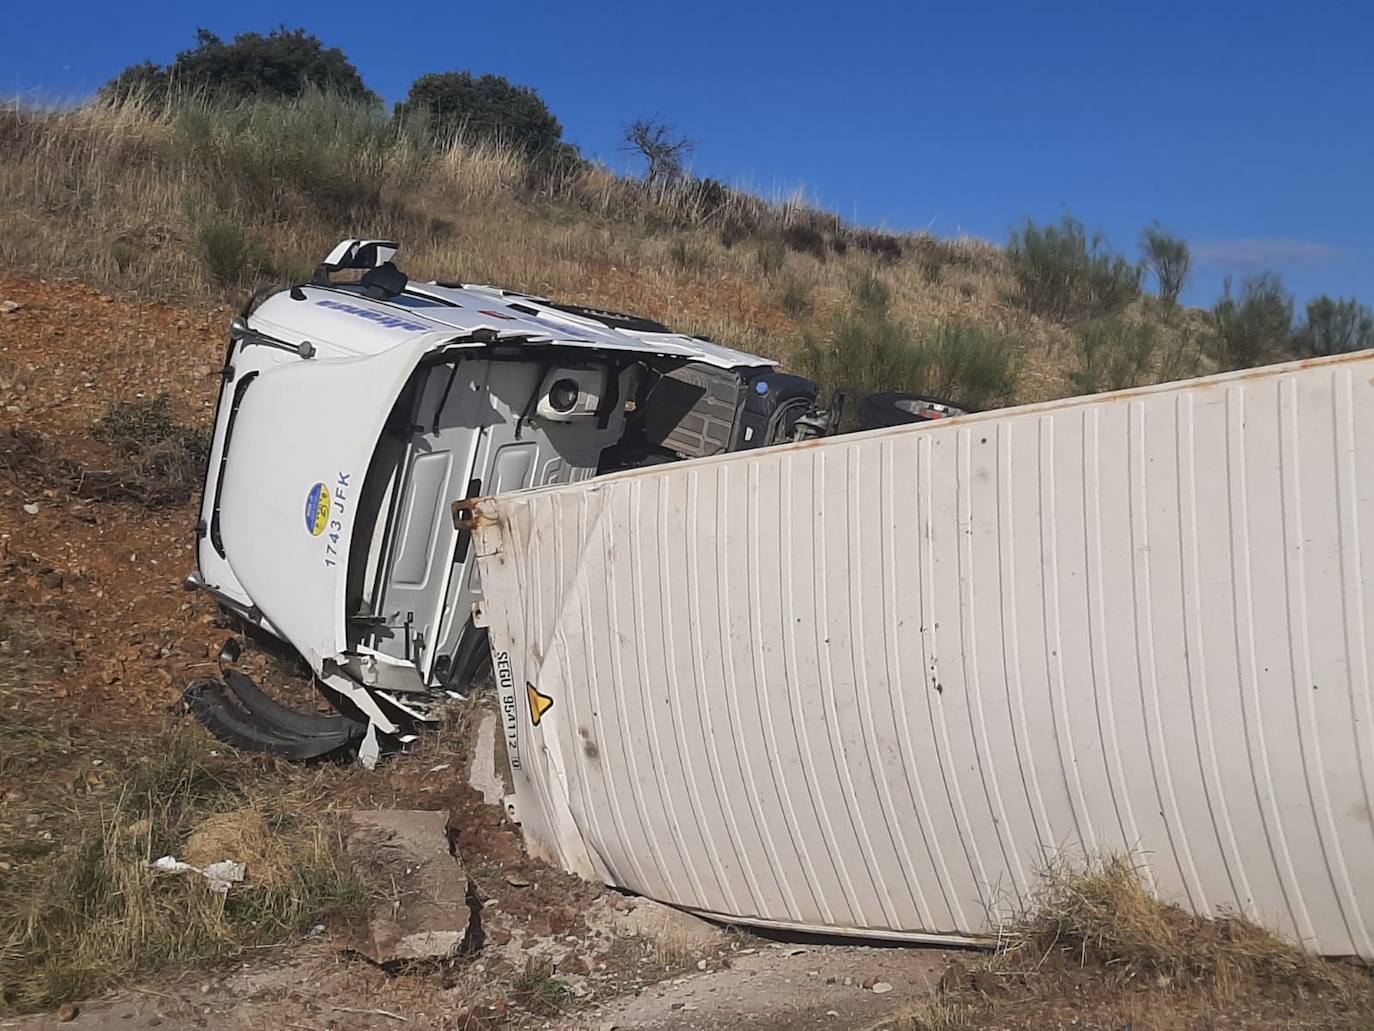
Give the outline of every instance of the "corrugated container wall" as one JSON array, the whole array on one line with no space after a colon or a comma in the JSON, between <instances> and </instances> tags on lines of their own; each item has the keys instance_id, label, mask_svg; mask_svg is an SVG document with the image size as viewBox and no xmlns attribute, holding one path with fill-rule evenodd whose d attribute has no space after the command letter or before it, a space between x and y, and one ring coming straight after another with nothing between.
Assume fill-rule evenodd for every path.
<instances>
[{"instance_id":1,"label":"corrugated container wall","mask_svg":"<svg viewBox=\"0 0 1374 1031\"><path fill-rule=\"evenodd\" d=\"M702 460L484 501L478 515L481 574L506 717L519 816L531 847L564 867L669 903L743 922L912 939L984 937L1027 900L1046 865L1118 852L1136 855L1159 895L1201 915L1239 911L1319 952L1374 957L1374 736L1369 651L1374 579L1374 354L1363 354Z\"/></svg>"}]
</instances>

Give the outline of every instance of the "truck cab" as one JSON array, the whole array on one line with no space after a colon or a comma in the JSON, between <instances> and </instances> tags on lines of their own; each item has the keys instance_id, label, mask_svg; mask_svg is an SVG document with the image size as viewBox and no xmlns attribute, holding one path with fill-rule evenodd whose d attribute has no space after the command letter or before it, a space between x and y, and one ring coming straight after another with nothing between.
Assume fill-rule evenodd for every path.
<instances>
[{"instance_id":1,"label":"truck cab","mask_svg":"<svg viewBox=\"0 0 1374 1031\"><path fill-rule=\"evenodd\" d=\"M359 742L364 761L411 741L445 698L464 691L488 659L485 634L473 616L482 595L463 503L477 497L588 479L602 473L788 441L815 406L816 384L781 372L768 360L642 318L484 286L409 280L394 264L397 246L387 240L347 240L333 250L309 281L253 300L231 326L197 535L198 566L186 583L209 593L251 632L302 656L336 715L287 710L231 665L235 647L224 652L225 676L192 684L185 703L217 735L239 747L297 757L318 755Z\"/></svg>"}]
</instances>

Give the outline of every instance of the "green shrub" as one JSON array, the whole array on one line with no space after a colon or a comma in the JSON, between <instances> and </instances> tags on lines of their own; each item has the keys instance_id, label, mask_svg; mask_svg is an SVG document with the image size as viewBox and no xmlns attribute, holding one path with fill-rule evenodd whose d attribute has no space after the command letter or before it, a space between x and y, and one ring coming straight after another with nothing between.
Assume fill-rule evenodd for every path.
<instances>
[{"instance_id":1,"label":"green shrub","mask_svg":"<svg viewBox=\"0 0 1374 1031\"><path fill-rule=\"evenodd\" d=\"M1144 264L1155 276L1161 299L1168 305L1175 304L1189 274L1191 262L1190 252L1186 241L1164 230L1157 222L1142 231L1140 245Z\"/></svg>"},{"instance_id":2,"label":"green shrub","mask_svg":"<svg viewBox=\"0 0 1374 1031\"><path fill-rule=\"evenodd\" d=\"M1202 356L1205 350L1206 331L1199 333L1192 326L1184 325L1163 336L1156 353L1156 364L1152 381L1158 383L1175 382L1198 375Z\"/></svg>"},{"instance_id":3,"label":"green shrub","mask_svg":"<svg viewBox=\"0 0 1374 1031\"><path fill-rule=\"evenodd\" d=\"M824 394L841 387L865 393L881 390L909 389L908 384L923 380L927 372L925 364L914 352L907 327L887 316L861 312L849 312L834 316L824 335L811 330L805 333L797 359L798 372L818 382Z\"/></svg>"},{"instance_id":4,"label":"green shrub","mask_svg":"<svg viewBox=\"0 0 1374 1031\"><path fill-rule=\"evenodd\" d=\"M1315 355L1337 354L1374 348L1374 312L1354 299L1334 300L1325 294L1307 303L1305 322L1295 336L1295 345L1304 353Z\"/></svg>"},{"instance_id":5,"label":"green shrub","mask_svg":"<svg viewBox=\"0 0 1374 1031\"><path fill-rule=\"evenodd\" d=\"M113 242L110 247L110 255L120 273L125 274L132 268L140 254L139 249L128 241L120 239Z\"/></svg>"},{"instance_id":6,"label":"green shrub","mask_svg":"<svg viewBox=\"0 0 1374 1031\"><path fill-rule=\"evenodd\" d=\"M899 238L889 233L870 229L856 229L848 234L854 243L861 249L886 262L896 262L904 256L904 249ZM835 242L843 240L842 236L837 236Z\"/></svg>"},{"instance_id":7,"label":"green shrub","mask_svg":"<svg viewBox=\"0 0 1374 1031\"><path fill-rule=\"evenodd\" d=\"M228 44L204 28L196 30L196 47L179 53L165 69L150 62L130 66L102 88L102 96L117 100L132 97L164 97L173 89L219 99L238 99L256 97L293 98L313 89L374 104L377 100L341 49L324 47L320 39L304 30L281 27L266 35L251 32L238 35Z\"/></svg>"},{"instance_id":8,"label":"green shrub","mask_svg":"<svg viewBox=\"0 0 1374 1031\"><path fill-rule=\"evenodd\" d=\"M968 322L948 322L925 326L918 332L916 346L930 354L931 388L928 392L934 396L951 399L964 406L978 410L1013 404L1023 346L1018 338L988 327Z\"/></svg>"},{"instance_id":9,"label":"green shrub","mask_svg":"<svg viewBox=\"0 0 1374 1031\"><path fill-rule=\"evenodd\" d=\"M1122 256L1111 251L1104 236L1098 232L1089 238L1081 222L1066 214L1058 225L1039 226L1030 219L1012 233L1007 252L1019 290L1015 299L1031 312L1058 320L1073 320L1111 315L1138 297L1142 272Z\"/></svg>"},{"instance_id":10,"label":"green shrub","mask_svg":"<svg viewBox=\"0 0 1374 1031\"><path fill-rule=\"evenodd\" d=\"M110 495L130 498L150 506L181 504L191 498L203 483L211 442L209 428L184 425L175 420L169 396L163 394L153 398L112 404L106 413L91 429L92 436L111 445L120 455L121 467L111 472L94 474L92 486L107 489ZM102 486L102 481L118 480Z\"/></svg>"},{"instance_id":11,"label":"green shrub","mask_svg":"<svg viewBox=\"0 0 1374 1031\"><path fill-rule=\"evenodd\" d=\"M706 270L710 263L710 252L704 243L685 237L679 237L670 245L669 254L673 264L683 271L698 273Z\"/></svg>"},{"instance_id":12,"label":"green shrub","mask_svg":"<svg viewBox=\"0 0 1374 1031\"><path fill-rule=\"evenodd\" d=\"M890 303L891 289L882 276L872 269L863 269L849 276L850 292L858 306L862 309L877 312L885 311Z\"/></svg>"},{"instance_id":13,"label":"green shrub","mask_svg":"<svg viewBox=\"0 0 1374 1031\"><path fill-rule=\"evenodd\" d=\"M239 287L247 280L270 274L271 266L259 245L230 222L214 221L202 226L197 233L198 248L201 259L212 282L222 287Z\"/></svg>"},{"instance_id":14,"label":"green shrub","mask_svg":"<svg viewBox=\"0 0 1374 1031\"><path fill-rule=\"evenodd\" d=\"M1128 320L1119 317L1088 322L1078 327L1075 335L1080 366L1069 375L1076 391L1081 394L1095 393L1103 390L1119 390L1150 382L1160 335L1156 323Z\"/></svg>"},{"instance_id":15,"label":"green shrub","mask_svg":"<svg viewBox=\"0 0 1374 1031\"><path fill-rule=\"evenodd\" d=\"M532 193L556 194L559 190L565 188L569 181L590 167L589 162L583 157L577 145L561 142L528 157L524 186Z\"/></svg>"},{"instance_id":16,"label":"green shrub","mask_svg":"<svg viewBox=\"0 0 1374 1031\"><path fill-rule=\"evenodd\" d=\"M914 330L878 311L847 312L835 318L824 338L808 332L798 357L798 370L820 383L824 392L841 386L864 394L877 391L910 391L944 398L975 409L1002 406L1013 401L1022 348L1018 339L985 327L963 322L925 323Z\"/></svg>"},{"instance_id":17,"label":"green shrub","mask_svg":"<svg viewBox=\"0 0 1374 1031\"><path fill-rule=\"evenodd\" d=\"M750 234L751 230L743 221L734 217L726 217L722 223L719 234L720 241L725 249L730 249L737 243L747 238Z\"/></svg>"},{"instance_id":18,"label":"green shrub","mask_svg":"<svg viewBox=\"0 0 1374 1031\"><path fill-rule=\"evenodd\" d=\"M782 291L779 302L784 311L795 318L807 314L813 307L810 289L806 285L793 281L789 281Z\"/></svg>"},{"instance_id":19,"label":"green shrub","mask_svg":"<svg viewBox=\"0 0 1374 1031\"><path fill-rule=\"evenodd\" d=\"M1005 255L1003 249L985 241L974 238L964 237L952 239L938 238L922 230L910 237L907 247L908 252L917 256L924 277L932 282L939 278L944 267L958 268L985 272L1000 273L1005 270Z\"/></svg>"},{"instance_id":20,"label":"green shrub","mask_svg":"<svg viewBox=\"0 0 1374 1031\"><path fill-rule=\"evenodd\" d=\"M795 223L785 227L781 233L782 240L786 247L799 253L810 254L819 261L824 262L827 256L825 235L810 225Z\"/></svg>"},{"instance_id":21,"label":"green shrub","mask_svg":"<svg viewBox=\"0 0 1374 1031\"><path fill-rule=\"evenodd\" d=\"M724 183L711 178L694 179L689 185L688 191L692 196L701 218L710 219L729 207L735 192Z\"/></svg>"},{"instance_id":22,"label":"green shrub","mask_svg":"<svg viewBox=\"0 0 1374 1031\"><path fill-rule=\"evenodd\" d=\"M145 61L127 67L101 87L100 96L110 102L119 103L130 101L140 102L164 100L168 94L170 81L168 71L150 61Z\"/></svg>"},{"instance_id":23,"label":"green shrub","mask_svg":"<svg viewBox=\"0 0 1374 1031\"><path fill-rule=\"evenodd\" d=\"M1290 346L1293 316L1293 301L1276 274L1265 273L1247 278L1243 281L1239 300L1232 296L1232 285L1229 277L1225 282L1223 295L1212 309L1213 321L1216 333L1217 359L1222 366L1229 369L1249 368L1275 357Z\"/></svg>"},{"instance_id":24,"label":"green shrub","mask_svg":"<svg viewBox=\"0 0 1374 1031\"><path fill-rule=\"evenodd\" d=\"M515 84L498 75L473 76L469 71L424 74L413 82L406 99L395 106L396 116L403 118L424 112L437 136L446 141L457 138L505 143L532 156L559 146L563 129L535 89Z\"/></svg>"},{"instance_id":25,"label":"green shrub","mask_svg":"<svg viewBox=\"0 0 1374 1031\"><path fill-rule=\"evenodd\" d=\"M756 254L756 260L759 268L766 274L772 274L778 272L784 265L786 258L786 247L780 239L770 238L760 242Z\"/></svg>"}]
</instances>

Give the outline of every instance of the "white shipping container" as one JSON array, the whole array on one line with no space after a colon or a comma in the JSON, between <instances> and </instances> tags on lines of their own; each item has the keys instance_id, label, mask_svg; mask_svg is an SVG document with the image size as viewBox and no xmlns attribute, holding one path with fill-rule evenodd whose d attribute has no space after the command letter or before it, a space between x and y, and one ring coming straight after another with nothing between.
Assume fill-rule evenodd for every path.
<instances>
[{"instance_id":1,"label":"white shipping container","mask_svg":"<svg viewBox=\"0 0 1374 1031\"><path fill-rule=\"evenodd\" d=\"M675 905L745 923L916 940L979 939L1023 902L1050 861L1131 852L1160 896L1198 914L1242 913L1320 953L1374 957L1374 721L1369 658L1374 586L1374 351L701 460L484 500L477 511L480 575L505 715L517 814L532 851L571 871Z\"/></svg>"}]
</instances>

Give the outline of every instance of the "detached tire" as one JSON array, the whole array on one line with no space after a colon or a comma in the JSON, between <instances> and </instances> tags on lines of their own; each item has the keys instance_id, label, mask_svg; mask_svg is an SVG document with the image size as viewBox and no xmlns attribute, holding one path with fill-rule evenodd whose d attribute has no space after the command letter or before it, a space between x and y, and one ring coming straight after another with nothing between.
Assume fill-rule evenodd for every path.
<instances>
[{"instance_id":1,"label":"detached tire","mask_svg":"<svg viewBox=\"0 0 1374 1031\"><path fill-rule=\"evenodd\" d=\"M875 393L865 397L861 405L859 415L859 426L861 430L884 428L915 423L930 422L965 414L970 410L941 399L912 393Z\"/></svg>"}]
</instances>

